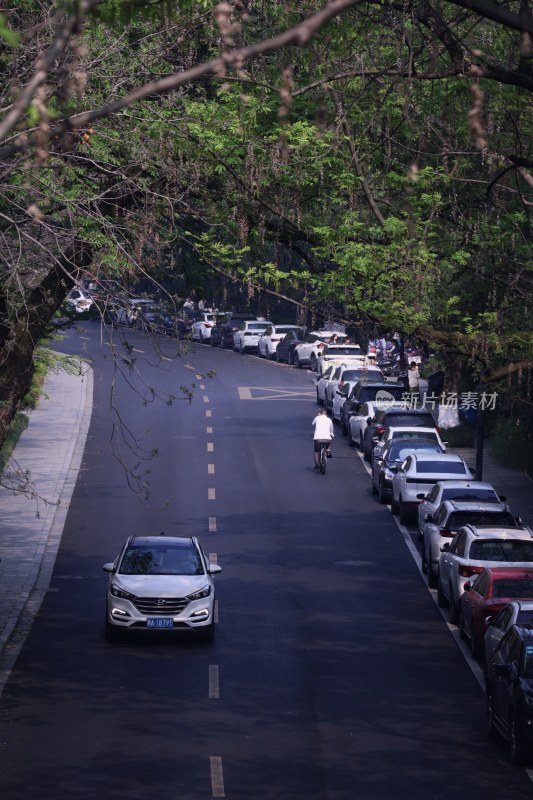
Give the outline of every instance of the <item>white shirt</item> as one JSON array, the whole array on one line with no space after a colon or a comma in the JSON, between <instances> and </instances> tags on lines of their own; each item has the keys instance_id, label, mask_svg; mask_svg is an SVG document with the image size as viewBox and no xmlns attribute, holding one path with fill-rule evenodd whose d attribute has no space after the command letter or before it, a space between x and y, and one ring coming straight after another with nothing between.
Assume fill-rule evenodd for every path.
<instances>
[{"instance_id":1,"label":"white shirt","mask_svg":"<svg viewBox=\"0 0 533 800\"><path fill-rule=\"evenodd\" d=\"M334 436L332 420L326 415L317 415L314 419L312 423L315 429L313 439L316 440L331 440Z\"/></svg>"}]
</instances>

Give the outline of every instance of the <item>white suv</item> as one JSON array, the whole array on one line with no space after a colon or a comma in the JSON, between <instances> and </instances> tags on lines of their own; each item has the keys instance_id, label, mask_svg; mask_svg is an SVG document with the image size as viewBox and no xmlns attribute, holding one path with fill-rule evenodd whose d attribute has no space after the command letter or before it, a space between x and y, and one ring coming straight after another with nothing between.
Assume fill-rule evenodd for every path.
<instances>
[{"instance_id":1,"label":"white suv","mask_svg":"<svg viewBox=\"0 0 533 800\"><path fill-rule=\"evenodd\" d=\"M321 350L328 344L332 344L332 337L336 337L338 342L347 338L346 334L325 330L320 330L307 333L302 342L295 347L293 357L293 362L295 367L300 368L304 366L311 366L312 371L317 371L318 359Z\"/></svg>"},{"instance_id":2,"label":"white suv","mask_svg":"<svg viewBox=\"0 0 533 800\"><path fill-rule=\"evenodd\" d=\"M211 337L211 332L217 320L217 312L204 311L197 317L196 317L190 328L191 339L201 342L209 342Z\"/></svg>"},{"instance_id":3,"label":"white suv","mask_svg":"<svg viewBox=\"0 0 533 800\"><path fill-rule=\"evenodd\" d=\"M459 529L451 543L443 546L439 565L438 602L441 607L449 606L451 622L457 624L459 620L460 605L459 601L467 581L487 568L494 567L530 567L533 563L533 536L530 530L524 527L479 527L472 525L466 525Z\"/></svg>"}]
</instances>

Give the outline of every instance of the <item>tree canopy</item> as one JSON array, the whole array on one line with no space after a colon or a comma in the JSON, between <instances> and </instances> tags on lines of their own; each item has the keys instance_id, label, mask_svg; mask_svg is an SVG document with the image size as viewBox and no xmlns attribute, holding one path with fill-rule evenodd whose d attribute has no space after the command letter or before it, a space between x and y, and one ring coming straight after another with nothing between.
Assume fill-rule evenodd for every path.
<instances>
[{"instance_id":1,"label":"tree canopy","mask_svg":"<svg viewBox=\"0 0 533 800\"><path fill-rule=\"evenodd\" d=\"M398 330L438 350L457 379L464 364L517 399L524 414L530 406L532 319L531 205L533 197L531 118L533 16L527 0L496 4L487 0L425 0L403 3L362 0L302 0L289 4L275 0L128 2L84 0L46 5L36 0L9 2L0 19L2 94L0 118L0 441L31 378L33 350L76 279L86 272L128 282L141 275L153 276L164 286L196 287L222 298L229 287L240 284L248 297L259 291L293 303L298 320L334 317L356 327L363 337Z\"/></svg>"}]
</instances>

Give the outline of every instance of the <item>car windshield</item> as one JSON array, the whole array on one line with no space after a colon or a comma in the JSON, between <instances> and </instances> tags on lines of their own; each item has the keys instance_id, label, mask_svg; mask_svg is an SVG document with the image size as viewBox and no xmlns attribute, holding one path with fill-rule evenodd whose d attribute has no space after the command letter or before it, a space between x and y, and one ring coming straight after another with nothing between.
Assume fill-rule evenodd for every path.
<instances>
[{"instance_id":1,"label":"car windshield","mask_svg":"<svg viewBox=\"0 0 533 800\"><path fill-rule=\"evenodd\" d=\"M400 442L391 446L387 458L388 460L399 461L403 461L409 455L414 452L428 452L441 453L442 450L438 444L429 441L427 442L422 442L405 444Z\"/></svg>"},{"instance_id":2,"label":"car windshield","mask_svg":"<svg viewBox=\"0 0 533 800\"><path fill-rule=\"evenodd\" d=\"M481 540L472 542L470 549L470 558L477 560L503 562L529 562L533 561L533 541L521 540Z\"/></svg>"},{"instance_id":3,"label":"car windshield","mask_svg":"<svg viewBox=\"0 0 533 800\"><path fill-rule=\"evenodd\" d=\"M199 554L196 549L187 544L183 546L170 546L162 544L151 546L131 546L127 548L118 570L118 574L129 575L204 575L204 568Z\"/></svg>"},{"instance_id":4,"label":"car windshield","mask_svg":"<svg viewBox=\"0 0 533 800\"><path fill-rule=\"evenodd\" d=\"M247 325L247 329L250 330L265 330L268 326L269 328L269 323L248 323Z\"/></svg>"},{"instance_id":5,"label":"car windshield","mask_svg":"<svg viewBox=\"0 0 533 800\"><path fill-rule=\"evenodd\" d=\"M357 346L330 345L327 349L326 354L335 356L350 355L361 355L361 349Z\"/></svg>"},{"instance_id":6,"label":"car windshield","mask_svg":"<svg viewBox=\"0 0 533 800\"><path fill-rule=\"evenodd\" d=\"M479 510L465 510L452 513L446 526L451 530L457 530L462 526L467 524L477 526L475 527L489 526L517 528L517 524L511 513L507 511L492 511L494 512Z\"/></svg>"},{"instance_id":7,"label":"car windshield","mask_svg":"<svg viewBox=\"0 0 533 800\"><path fill-rule=\"evenodd\" d=\"M435 427L435 423L432 416L430 414L410 415L406 413L402 414L387 415L384 420L387 426L402 427L413 427L417 426L430 427Z\"/></svg>"},{"instance_id":8,"label":"car windshield","mask_svg":"<svg viewBox=\"0 0 533 800\"><path fill-rule=\"evenodd\" d=\"M459 502L471 502L490 503L499 502L499 499L496 493L491 489L479 489L472 487L462 489L454 488L444 488L442 491L441 501L448 500L453 500Z\"/></svg>"},{"instance_id":9,"label":"car windshield","mask_svg":"<svg viewBox=\"0 0 533 800\"><path fill-rule=\"evenodd\" d=\"M420 474L466 474L465 466L462 462L439 461L427 461L417 462L416 468L416 472Z\"/></svg>"},{"instance_id":10,"label":"car windshield","mask_svg":"<svg viewBox=\"0 0 533 800\"><path fill-rule=\"evenodd\" d=\"M494 580L492 598L533 598L533 578L529 579L511 578L503 578Z\"/></svg>"},{"instance_id":11,"label":"car windshield","mask_svg":"<svg viewBox=\"0 0 533 800\"><path fill-rule=\"evenodd\" d=\"M384 403L387 399L386 394L389 394L394 400L401 400L403 395L406 391L403 385L395 385L391 384L391 385L376 387L364 387L359 398L361 402L374 401L379 393L381 401ZM370 369L368 372L373 375L375 371Z\"/></svg>"},{"instance_id":12,"label":"car windshield","mask_svg":"<svg viewBox=\"0 0 533 800\"><path fill-rule=\"evenodd\" d=\"M367 377L369 379L374 380L377 378L381 377L381 372L376 370L361 368L345 370L342 374L342 379L346 381L351 381L359 379L363 377Z\"/></svg>"}]
</instances>

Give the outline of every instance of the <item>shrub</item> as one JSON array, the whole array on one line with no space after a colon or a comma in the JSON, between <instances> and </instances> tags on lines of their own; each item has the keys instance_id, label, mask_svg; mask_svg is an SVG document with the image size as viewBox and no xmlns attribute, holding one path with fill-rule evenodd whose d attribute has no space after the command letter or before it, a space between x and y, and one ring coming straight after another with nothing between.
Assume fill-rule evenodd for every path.
<instances>
[{"instance_id":1,"label":"shrub","mask_svg":"<svg viewBox=\"0 0 533 800\"><path fill-rule=\"evenodd\" d=\"M533 476L533 431L527 428L519 418L501 418L496 423L491 433L491 452L502 463L527 472L531 476Z\"/></svg>"},{"instance_id":2,"label":"shrub","mask_svg":"<svg viewBox=\"0 0 533 800\"><path fill-rule=\"evenodd\" d=\"M472 447L475 445L476 431L476 427L462 423L457 426L443 429L441 433L442 438L447 441L449 446L453 448L460 447Z\"/></svg>"}]
</instances>

